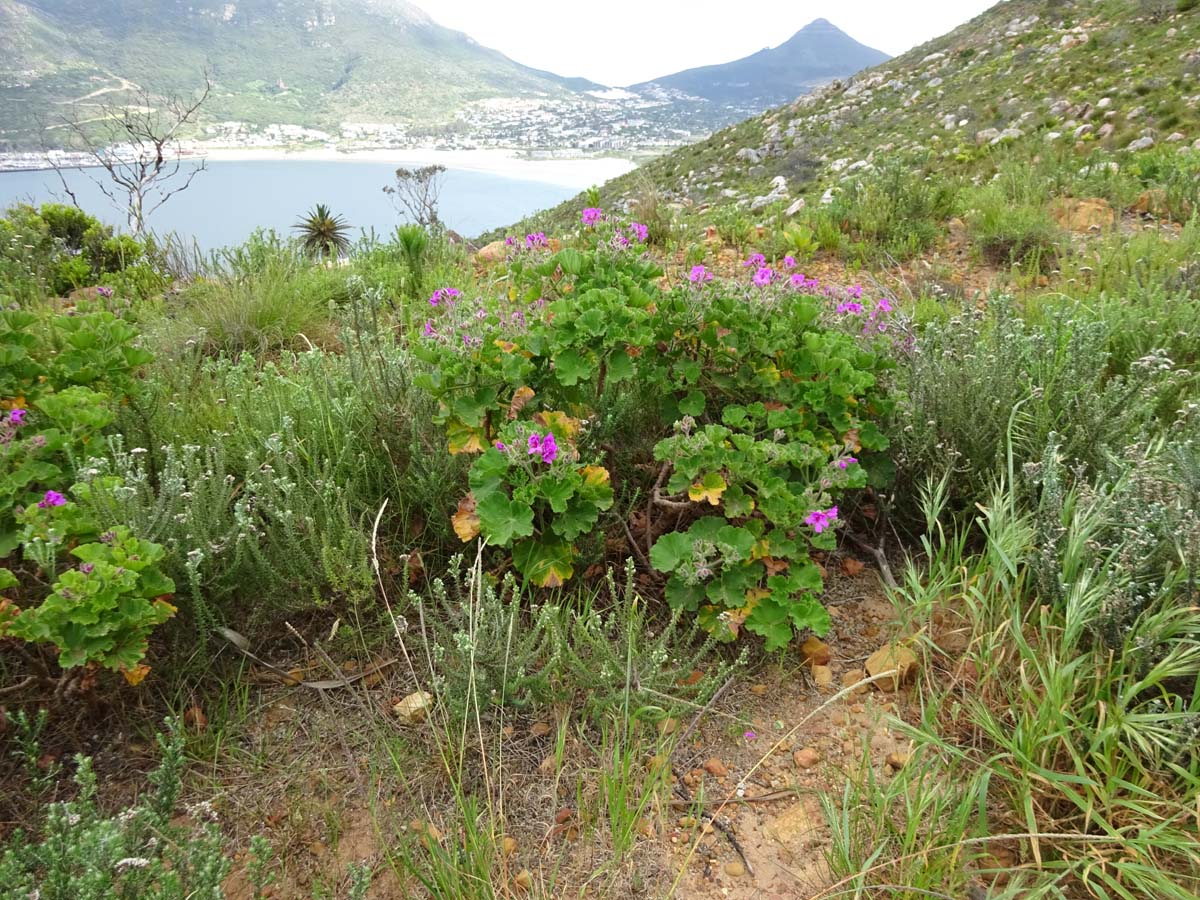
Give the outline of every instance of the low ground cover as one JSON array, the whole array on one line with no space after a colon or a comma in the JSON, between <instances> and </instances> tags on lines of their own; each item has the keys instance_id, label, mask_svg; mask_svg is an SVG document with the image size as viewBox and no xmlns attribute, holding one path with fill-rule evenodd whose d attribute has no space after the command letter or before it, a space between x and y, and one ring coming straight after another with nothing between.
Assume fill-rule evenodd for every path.
<instances>
[{"instance_id":1,"label":"low ground cover","mask_svg":"<svg viewBox=\"0 0 1200 900\"><path fill-rule=\"evenodd\" d=\"M1196 301L1190 255L1197 227L1166 210L1080 232L1001 177L988 185L922 183L899 169L797 228L720 227L698 236L664 210L654 226L592 205L556 234L517 234L479 254L410 226L390 240L310 248L267 234L205 260L148 240L96 252L96 222L56 207L18 208L4 219L0 465L0 664L5 750L1 881L40 896L762 896L1195 896L1200 703L1196 579L1200 561ZM881 259L937 260L962 240L992 281L978 304Z\"/></svg>"}]
</instances>

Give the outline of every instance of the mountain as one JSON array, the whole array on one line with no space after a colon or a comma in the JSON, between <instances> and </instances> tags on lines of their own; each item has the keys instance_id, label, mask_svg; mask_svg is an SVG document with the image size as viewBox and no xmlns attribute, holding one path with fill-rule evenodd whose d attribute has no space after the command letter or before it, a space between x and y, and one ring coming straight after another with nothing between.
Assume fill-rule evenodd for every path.
<instances>
[{"instance_id":1,"label":"mountain","mask_svg":"<svg viewBox=\"0 0 1200 900\"><path fill-rule=\"evenodd\" d=\"M22 0L0 0L0 143L22 144L37 132L39 121L71 103L118 99L130 83L166 93L192 92L207 66L216 85L206 109L209 120L237 120L259 125L274 123L321 128L337 134L340 122L399 122L418 129L443 129L466 103L499 97L558 98L601 86L579 79L566 79L523 66L461 33L443 27L406 0Z\"/></svg>"},{"instance_id":2,"label":"mountain","mask_svg":"<svg viewBox=\"0 0 1200 900\"><path fill-rule=\"evenodd\" d=\"M635 86L632 90L645 90L656 86L719 103L744 108L752 107L757 111L789 102L812 87L836 78L844 77L889 59L887 54L859 43L824 18L812 22L778 47L765 49L733 62L690 69L666 76Z\"/></svg>"},{"instance_id":3,"label":"mountain","mask_svg":"<svg viewBox=\"0 0 1200 900\"><path fill-rule=\"evenodd\" d=\"M1182 196L1200 196L1200 4L1189 0L1005 0L956 29L883 64L829 84L682 149L661 156L601 187L601 206L626 210L652 187L662 208L673 208L680 223L698 229L733 214L761 223L797 212L799 199L818 207L885 172L910 172L970 186L988 182L1003 159L1023 159L1030 165L1061 158L1064 171L1097 183L1075 189L1105 193L1101 172L1138 171L1165 153L1190 153L1196 162L1175 188ZM557 232L576 223L582 196L515 227Z\"/></svg>"}]
</instances>

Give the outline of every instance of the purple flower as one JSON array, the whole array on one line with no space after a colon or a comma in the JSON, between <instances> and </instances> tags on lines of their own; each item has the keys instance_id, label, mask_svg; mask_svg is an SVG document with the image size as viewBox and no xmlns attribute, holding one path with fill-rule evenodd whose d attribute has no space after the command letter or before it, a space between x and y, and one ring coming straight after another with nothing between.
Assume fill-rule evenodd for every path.
<instances>
[{"instance_id":1,"label":"purple flower","mask_svg":"<svg viewBox=\"0 0 1200 900\"><path fill-rule=\"evenodd\" d=\"M749 741L753 741L757 738L757 734L752 730L747 730L744 734L744 738Z\"/></svg>"},{"instance_id":2,"label":"purple flower","mask_svg":"<svg viewBox=\"0 0 1200 900\"><path fill-rule=\"evenodd\" d=\"M773 270L765 266L757 269L753 277L754 284L759 287L764 287L768 286L772 283L774 276Z\"/></svg>"},{"instance_id":3,"label":"purple flower","mask_svg":"<svg viewBox=\"0 0 1200 900\"><path fill-rule=\"evenodd\" d=\"M850 464L853 464L858 462L857 458L851 456L835 461L835 465L840 469L843 470L847 469Z\"/></svg>"},{"instance_id":4,"label":"purple flower","mask_svg":"<svg viewBox=\"0 0 1200 900\"><path fill-rule=\"evenodd\" d=\"M544 232L538 232L525 235L525 244L526 248L530 248L543 247L548 245L548 241Z\"/></svg>"},{"instance_id":5,"label":"purple flower","mask_svg":"<svg viewBox=\"0 0 1200 900\"><path fill-rule=\"evenodd\" d=\"M437 331L434 326L432 320L426 320L423 329L423 335L428 338L434 338L439 336Z\"/></svg>"},{"instance_id":6,"label":"purple flower","mask_svg":"<svg viewBox=\"0 0 1200 900\"><path fill-rule=\"evenodd\" d=\"M88 563L84 562L86 563L81 564L79 568L83 574L89 574L93 571L94 567L93 563Z\"/></svg>"},{"instance_id":7,"label":"purple flower","mask_svg":"<svg viewBox=\"0 0 1200 900\"><path fill-rule=\"evenodd\" d=\"M114 294L113 288L101 286L96 288L97 294L101 297L108 299L112 298Z\"/></svg>"},{"instance_id":8,"label":"purple flower","mask_svg":"<svg viewBox=\"0 0 1200 900\"><path fill-rule=\"evenodd\" d=\"M863 291L861 284L856 284L853 286L847 288L847 294L855 299L861 299Z\"/></svg>"},{"instance_id":9,"label":"purple flower","mask_svg":"<svg viewBox=\"0 0 1200 900\"><path fill-rule=\"evenodd\" d=\"M13 425L19 426L23 424L27 414L27 410L20 408L14 408L9 412L8 419Z\"/></svg>"},{"instance_id":10,"label":"purple flower","mask_svg":"<svg viewBox=\"0 0 1200 900\"><path fill-rule=\"evenodd\" d=\"M712 281L714 276L704 265L697 265L692 268L688 277L691 282L696 283L704 283Z\"/></svg>"},{"instance_id":11,"label":"purple flower","mask_svg":"<svg viewBox=\"0 0 1200 900\"><path fill-rule=\"evenodd\" d=\"M58 507L66 504L68 500L60 493L53 490L46 491L43 499L37 504L39 508L43 508Z\"/></svg>"},{"instance_id":12,"label":"purple flower","mask_svg":"<svg viewBox=\"0 0 1200 900\"><path fill-rule=\"evenodd\" d=\"M889 313L893 311L893 306L888 298L881 298L876 305L877 312Z\"/></svg>"},{"instance_id":13,"label":"purple flower","mask_svg":"<svg viewBox=\"0 0 1200 900\"><path fill-rule=\"evenodd\" d=\"M541 455L543 463L550 464L558 457L558 448L553 433L548 431L544 437L535 432L528 437L528 454L532 456Z\"/></svg>"},{"instance_id":14,"label":"purple flower","mask_svg":"<svg viewBox=\"0 0 1200 900\"><path fill-rule=\"evenodd\" d=\"M826 510L817 510L808 514L805 519L806 524L812 526L817 534L821 533L826 529L831 527L833 522L838 516L838 509L835 505Z\"/></svg>"},{"instance_id":15,"label":"purple flower","mask_svg":"<svg viewBox=\"0 0 1200 900\"><path fill-rule=\"evenodd\" d=\"M435 307L439 306L442 301L446 301L452 306L454 300L461 296L461 291L455 288L441 288L434 291L429 300L430 304Z\"/></svg>"},{"instance_id":16,"label":"purple flower","mask_svg":"<svg viewBox=\"0 0 1200 900\"><path fill-rule=\"evenodd\" d=\"M494 445L497 450L502 452L507 450L507 445L500 441L496 441Z\"/></svg>"},{"instance_id":17,"label":"purple flower","mask_svg":"<svg viewBox=\"0 0 1200 900\"><path fill-rule=\"evenodd\" d=\"M784 257L783 263L785 268L790 270L796 267L797 263L794 257L790 255Z\"/></svg>"},{"instance_id":18,"label":"purple flower","mask_svg":"<svg viewBox=\"0 0 1200 900\"><path fill-rule=\"evenodd\" d=\"M599 223L603 218L603 211L599 208L585 208L582 212L581 219L584 226L593 227Z\"/></svg>"},{"instance_id":19,"label":"purple flower","mask_svg":"<svg viewBox=\"0 0 1200 900\"><path fill-rule=\"evenodd\" d=\"M633 232L638 242L645 243L648 238L648 228L646 225L635 222L629 225L629 230Z\"/></svg>"},{"instance_id":20,"label":"purple flower","mask_svg":"<svg viewBox=\"0 0 1200 900\"><path fill-rule=\"evenodd\" d=\"M505 240L505 246L514 246L516 243L515 238L508 236Z\"/></svg>"},{"instance_id":21,"label":"purple flower","mask_svg":"<svg viewBox=\"0 0 1200 900\"><path fill-rule=\"evenodd\" d=\"M857 315L862 313L863 309L862 304L855 301L846 301L848 302L839 303L836 311L840 314L852 314Z\"/></svg>"},{"instance_id":22,"label":"purple flower","mask_svg":"<svg viewBox=\"0 0 1200 900\"><path fill-rule=\"evenodd\" d=\"M743 262L743 267L759 267L764 266L766 261L764 255L761 253L755 253Z\"/></svg>"}]
</instances>

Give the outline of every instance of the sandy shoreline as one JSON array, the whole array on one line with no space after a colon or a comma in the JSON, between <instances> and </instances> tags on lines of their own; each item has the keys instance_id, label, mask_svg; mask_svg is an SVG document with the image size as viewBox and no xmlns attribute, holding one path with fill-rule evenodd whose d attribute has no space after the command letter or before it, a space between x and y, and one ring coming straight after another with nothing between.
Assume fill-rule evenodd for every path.
<instances>
[{"instance_id":1,"label":"sandy shoreline","mask_svg":"<svg viewBox=\"0 0 1200 900\"><path fill-rule=\"evenodd\" d=\"M632 159L615 157L588 157L564 159L531 159L518 156L515 151L502 149L448 150L413 148L344 151L324 148L291 150L278 147L274 148L206 148L187 157L215 162L272 162L276 161L357 162L369 162L411 167L437 163L452 169L490 174L508 178L546 183L580 189L591 184L599 184L632 170L637 165ZM0 171L30 171L30 169L6 169L0 156Z\"/></svg>"}]
</instances>

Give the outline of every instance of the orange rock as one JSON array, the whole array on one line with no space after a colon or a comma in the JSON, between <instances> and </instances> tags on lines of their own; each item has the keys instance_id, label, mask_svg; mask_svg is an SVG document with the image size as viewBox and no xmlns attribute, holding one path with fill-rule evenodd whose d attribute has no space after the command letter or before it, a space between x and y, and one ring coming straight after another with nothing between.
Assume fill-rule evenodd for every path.
<instances>
[{"instance_id":1,"label":"orange rock","mask_svg":"<svg viewBox=\"0 0 1200 900\"><path fill-rule=\"evenodd\" d=\"M1115 221L1115 213L1109 202L1101 198L1078 199L1064 198L1053 205L1051 212L1054 219L1063 227L1075 232L1086 232L1092 230L1101 230L1112 226Z\"/></svg>"}]
</instances>

